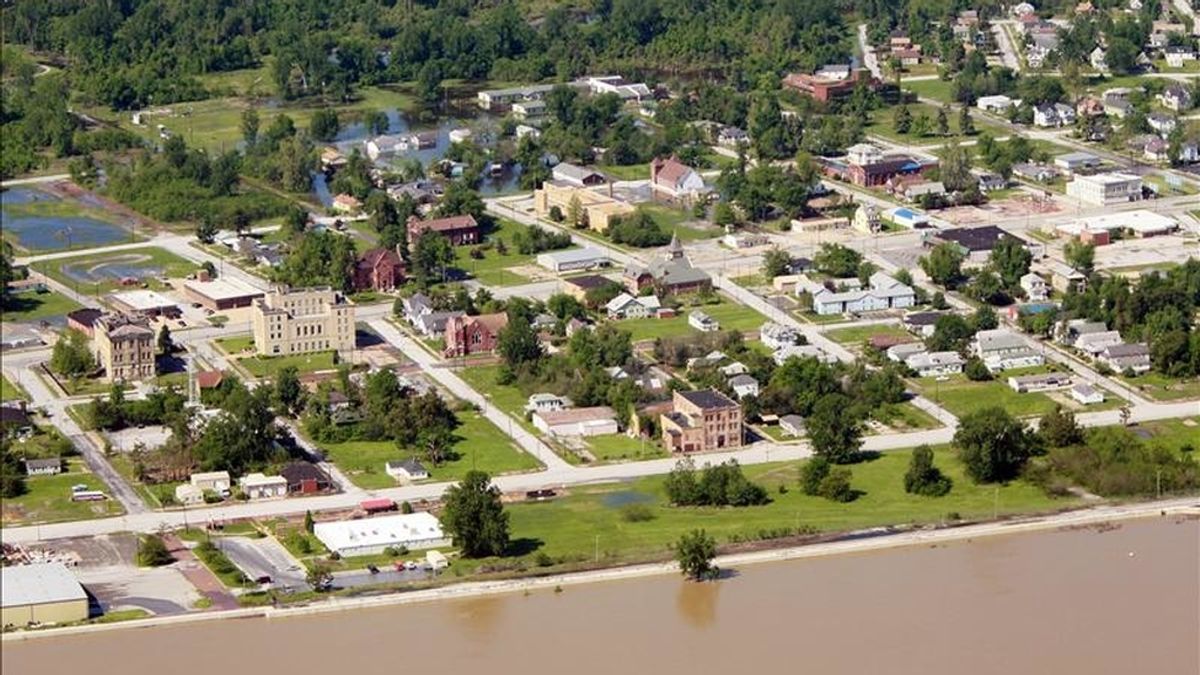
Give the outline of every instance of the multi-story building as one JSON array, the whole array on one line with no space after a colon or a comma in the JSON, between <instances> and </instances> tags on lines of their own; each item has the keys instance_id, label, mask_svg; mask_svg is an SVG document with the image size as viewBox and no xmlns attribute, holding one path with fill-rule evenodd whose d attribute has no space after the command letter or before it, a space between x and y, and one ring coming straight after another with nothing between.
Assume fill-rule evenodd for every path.
<instances>
[{"instance_id":1,"label":"multi-story building","mask_svg":"<svg viewBox=\"0 0 1200 675\"><path fill-rule=\"evenodd\" d=\"M505 312L474 316L453 316L447 321L444 334L445 348L445 355L449 357L492 352L497 348L499 335L508 322L508 316Z\"/></svg>"},{"instance_id":2,"label":"multi-story building","mask_svg":"<svg viewBox=\"0 0 1200 675\"><path fill-rule=\"evenodd\" d=\"M740 404L718 391L711 390L677 391L673 394L673 410L661 416L660 421L664 446L673 452L687 453L739 447L743 446L743 416Z\"/></svg>"},{"instance_id":3,"label":"multi-story building","mask_svg":"<svg viewBox=\"0 0 1200 675\"><path fill-rule=\"evenodd\" d=\"M1121 173L1107 173L1091 175L1078 175L1066 185L1066 194L1083 202L1096 205L1105 206L1141 200L1142 196L1142 180L1140 176Z\"/></svg>"},{"instance_id":4,"label":"multi-story building","mask_svg":"<svg viewBox=\"0 0 1200 675\"><path fill-rule=\"evenodd\" d=\"M256 351L263 355L295 354L331 350L350 352L355 346L354 306L348 303L340 294L328 287L291 290L281 286L252 304L252 320Z\"/></svg>"},{"instance_id":5,"label":"multi-story building","mask_svg":"<svg viewBox=\"0 0 1200 675\"><path fill-rule=\"evenodd\" d=\"M104 369L106 378L111 381L136 380L155 377L156 371L155 333L150 327L148 319L140 316L117 314L107 314L96 319L93 328L94 343L97 359Z\"/></svg>"}]
</instances>

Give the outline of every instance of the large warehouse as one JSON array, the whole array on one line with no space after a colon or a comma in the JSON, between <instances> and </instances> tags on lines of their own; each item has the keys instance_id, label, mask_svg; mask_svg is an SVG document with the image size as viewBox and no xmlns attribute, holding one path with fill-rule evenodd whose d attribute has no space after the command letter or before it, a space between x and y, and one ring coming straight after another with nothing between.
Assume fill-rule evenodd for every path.
<instances>
[{"instance_id":1,"label":"large warehouse","mask_svg":"<svg viewBox=\"0 0 1200 675\"><path fill-rule=\"evenodd\" d=\"M198 303L211 310L218 311L242 307L249 307L255 299L263 297L263 292L237 279L218 279L220 280L203 281L189 280L183 283L185 294L189 301Z\"/></svg>"},{"instance_id":2,"label":"large warehouse","mask_svg":"<svg viewBox=\"0 0 1200 675\"><path fill-rule=\"evenodd\" d=\"M334 551L343 556L373 555L383 553L385 549L403 547L413 550L451 546L451 539L445 535L437 518L428 512L413 513L347 521L319 522L314 525L313 533L330 551Z\"/></svg>"},{"instance_id":3,"label":"large warehouse","mask_svg":"<svg viewBox=\"0 0 1200 675\"><path fill-rule=\"evenodd\" d=\"M5 628L25 626L30 623L57 624L87 620L89 603L87 594L71 572L62 563L40 563L0 568L0 622Z\"/></svg>"}]
</instances>

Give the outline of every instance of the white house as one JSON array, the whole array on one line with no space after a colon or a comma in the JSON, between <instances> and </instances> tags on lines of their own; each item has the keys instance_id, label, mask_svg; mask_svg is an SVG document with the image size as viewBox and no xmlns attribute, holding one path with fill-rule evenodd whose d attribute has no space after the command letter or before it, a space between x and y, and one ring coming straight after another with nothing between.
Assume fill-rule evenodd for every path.
<instances>
[{"instance_id":1,"label":"white house","mask_svg":"<svg viewBox=\"0 0 1200 675\"><path fill-rule=\"evenodd\" d=\"M890 217L893 223L899 226L911 229L915 229L929 225L929 217L925 213L908 208L901 207L895 209L890 212Z\"/></svg>"},{"instance_id":2,"label":"white house","mask_svg":"<svg viewBox=\"0 0 1200 675\"><path fill-rule=\"evenodd\" d=\"M779 424L780 430L791 436L796 437L802 436L805 432L805 424L804 420L800 415L790 414L780 417Z\"/></svg>"},{"instance_id":3,"label":"white house","mask_svg":"<svg viewBox=\"0 0 1200 675\"><path fill-rule=\"evenodd\" d=\"M787 345L773 352L772 359L778 365L782 365L789 359L793 357L800 358L815 358L825 363L833 363L837 362L838 358L813 345Z\"/></svg>"},{"instance_id":4,"label":"white house","mask_svg":"<svg viewBox=\"0 0 1200 675\"><path fill-rule=\"evenodd\" d=\"M1071 386L1072 380L1070 373L1052 372L1010 377L1007 379L1008 386L1016 392L1021 393L1046 391L1065 388Z\"/></svg>"},{"instance_id":5,"label":"white house","mask_svg":"<svg viewBox=\"0 0 1200 675\"><path fill-rule=\"evenodd\" d=\"M385 472L395 480L402 483L409 483L415 481L428 479L430 475L427 469L419 462L412 458L408 458L410 459L389 461L385 463Z\"/></svg>"},{"instance_id":6,"label":"white house","mask_svg":"<svg viewBox=\"0 0 1200 675\"><path fill-rule=\"evenodd\" d=\"M241 477L238 481L239 486L250 501L259 500L282 498L287 496L287 481L283 476L277 475L269 476L256 472Z\"/></svg>"},{"instance_id":7,"label":"white house","mask_svg":"<svg viewBox=\"0 0 1200 675\"><path fill-rule=\"evenodd\" d=\"M615 410L606 406L576 408L554 411L535 412L532 416L533 425L544 433L554 436L577 436L584 437L619 433Z\"/></svg>"},{"instance_id":8,"label":"white house","mask_svg":"<svg viewBox=\"0 0 1200 675\"><path fill-rule=\"evenodd\" d=\"M832 291L821 286L812 291L813 311L820 315L867 312L910 307L916 303L915 289L878 270L869 278L869 288L843 291Z\"/></svg>"},{"instance_id":9,"label":"white house","mask_svg":"<svg viewBox=\"0 0 1200 675\"><path fill-rule=\"evenodd\" d=\"M1073 346L1093 357L1097 357L1101 354L1108 348L1115 345L1121 344L1123 341L1119 332L1114 330L1106 330L1104 331L1092 332L1080 335L1074 341Z\"/></svg>"},{"instance_id":10,"label":"white house","mask_svg":"<svg viewBox=\"0 0 1200 675\"><path fill-rule=\"evenodd\" d=\"M661 303L657 297L653 295L635 297L627 293L622 293L610 301L606 306L606 311L609 318L614 319L630 319L645 318L657 316L661 308Z\"/></svg>"},{"instance_id":11,"label":"white house","mask_svg":"<svg viewBox=\"0 0 1200 675\"><path fill-rule=\"evenodd\" d=\"M219 493L227 493L231 486L231 481L229 472L225 471L214 471L212 472L206 472L194 473L189 476L189 483L193 486L203 491L208 490Z\"/></svg>"},{"instance_id":12,"label":"white house","mask_svg":"<svg viewBox=\"0 0 1200 675\"><path fill-rule=\"evenodd\" d=\"M980 331L976 334L972 347L973 353L980 357L990 372L997 372L1014 368L1038 366L1044 363L1043 355L1031 349L1025 339L1009 330L1001 328L992 330Z\"/></svg>"},{"instance_id":13,"label":"white house","mask_svg":"<svg viewBox=\"0 0 1200 675\"><path fill-rule=\"evenodd\" d=\"M772 350L776 350L785 346L794 345L799 342L800 334L797 330L791 327L772 322L767 322L762 325L759 330L759 340L766 347Z\"/></svg>"},{"instance_id":14,"label":"white house","mask_svg":"<svg viewBox=\"0 0 1200 675\"><path fill-rule=\"evenodd\" d=\"M993 95L989 96L983 96L978 98L976 104L979 109L986 112L997 113L1004 113L1015 104L1014 100L1007 96L1003 95Z\"/></svg>"},{"instance_id":15,"label":"white house","mask_svg":"<svg viewBox=\"0 0 1200 675\"><path fill-rule=\"evenodd\" d=\"M1034 302L1039 302L1044 301L1048 298L1049 290L1047 283L1041 276L1033 273L1027 273L1020 278L1020 286L1024 291L1028 300Z\"/></svg>"},{"instance_id":16,"label":"white house","mask_svg":"<svg viewBox=\"0 0 1200 675\"><path fill-rule=\"evenodd\" d=\"M366 153L371 160L378 160L381 156L392 155L404 151L408 146L407 141L400 136L396 135L382 135L371 139L366 142Z\"/></svg>"},{"instance_id":17,"label":"white house","mask_svg":"<svg viewBox=\"0 0 1200 675\"><path fill-rule=\"evenodd\" d=\"M467 128L457 128L449 131L448 138L451 143L461 143L471 139L472 137L472 131Z\"/></svg>"},{"instance_id":18,"label":"white house","mask_svg":"<svg viewBox=\"0 0 1200 675\"><path fill-rule=\"evenodd\" d=\"M882 227L882 219L878 208L873 204L863 203L856 209L851 222L853 228L861 232L869 234L878 232Z\"/></svg>"},{"instance_id":19,"label":"white house","mask_svg":"<svg viewBox=\"0 0 1200 675\"><path fill-rule=\"evenodd\" d=\"M759 392L759 382L749 375L743 374L730 378L728 382L738 400L748 396L758 396Z\"/></svg>"},{"instance_id":20,"label":"white house","mask_svg":"<svg viewBox=\"0 0 1200 675\"><path fill-rule=\"evenodd\" d=\"M692 327L702 332L717 332L720 328L719 322L700 310L694 310L688 314L688 324Z\"/></svg>"},{"instance_id":21,"label":"white house","mask_svg":"<svg viewBox=\"0 0 1200 675\"><path fill-rule=\"evenodd\" d=\"M562 410L571 406L571 401L565 397L550 393L534 393L529 397L524 410L533 412L540 411L549 411Z\"/></svg>"},{"instance_id":22,"label":"white house","mask_svg":"<svg viewBox=\"0 0 1200 675\"><path fill-rule=\"evenodd\" d=\"M898 363L903 362L907 362L908 358L917 354L925 353L928 349L921 343L915 341L910 343L901 343L889 347L885 353L889 360Z\"/></svg>"},{"instance_id":23,"label":"white house","mask_svg":"<svg viewBox=\"0 0 1200 675\"><path fill-rule=\"evenodd\" d=\"M176 486L174 495L176 502L184 506L190 506L204 503L204 492L199 488L189 483L183 483Z\"/></svg>"},{"instance_id":24,"label":"white house","mask_svg":"<svg viewBox=\"0 0 1200 675\"><path fill-rule=\"evenodd\" d=\"M1105 398L1103 391L1096 388L1089 384L1083 383L1078 383L1071 388L1070 395L1074 400L1083 405L1089 405L1102 403Z\"/></svg>"},{"instance_id":25,"label":"white house","mask_svg":"<svg viewBox=\"0 0 1200 675\"><path fill-rule=\"evenodd\" d=\"M941 352L923 352L911 355L905 361L905 365L914 371L921 377L933 377L961 373L965 362L959 353L951 350Z\"/></svg>"},{"instance_id":26,"label":"white house","mask_svg":"<svg viewBox=\"0 0 1200 675\"><path fill-rule=\"evenodd\" d=\"M650 162L650 180L652 188L673 196L678 197L689 195L693 196L708 192L708 189L703 179L697 171L679 161L675 156L666 159L656 158Z\"/></svg>"},{"instance_id":27,"label":"white house","mask_svg":"<svg viewBox=\"0 0 1200 675\"><path fill-rule=\"evenodd\" d=\"M1131 344L1118 344L1107 347L1098 359L1116 372L1122 372L1129 370L1137 374L1149 371L1151 366L1151 361L1148 346L1143 343L1135 343Z\"/></svg>"},{"instance_id":28,"label":"white house","mask_svg":"<svg viewBox=\"0 0 1200 675\"><path fill-rule=\"evenodd\" d=\"M1147 122L1150 127L1161 136L1166 137L1177 127L1177 121L1175 117L1159 113L1150 113L1147 117Z\"/></svg>"}]
</instances>

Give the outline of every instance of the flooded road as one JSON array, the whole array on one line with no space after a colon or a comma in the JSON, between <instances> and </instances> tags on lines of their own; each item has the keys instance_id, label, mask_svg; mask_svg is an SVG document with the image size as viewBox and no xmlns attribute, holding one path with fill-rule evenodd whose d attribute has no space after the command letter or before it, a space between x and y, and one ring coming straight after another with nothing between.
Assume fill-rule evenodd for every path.
<instances>
[{"instance_id":1,"label":"flooded road","mask_svg":"<svg viewBox=\"0 0 1200 675\"><path fill-rule=\"evenodd\" d=\"M270 620L230 620L175 627L124 631L3 644L3 672L9 675L76 672L201 674L231 667L249 672L300 673L492 672L649 673L1076 673L1153 673L1192 675L1200 672L1200 521L1173 517L1126 522L1113 529L1087 529L994 537L939 546L746 566L719 583L691 584L669 576L575 586L558 594L548 591Z\"/></svg>"}]
</instances>

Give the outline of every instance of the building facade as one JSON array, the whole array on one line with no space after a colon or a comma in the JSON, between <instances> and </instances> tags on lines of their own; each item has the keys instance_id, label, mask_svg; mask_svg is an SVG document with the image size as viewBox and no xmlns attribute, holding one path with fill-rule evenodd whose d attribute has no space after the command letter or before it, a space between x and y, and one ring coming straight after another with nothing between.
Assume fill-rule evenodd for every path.
<instances>
[{"instance_id":1,"label":"building facade","mask_svg":"<svg viewBox=\"0 0 1200 675\"><path fill-rule=\"evenodd\" d=\"M497 349L499 332L509 323L506 312L474 316L455 316L447 321L444 335L445 345L445 355L449 357L492 352Z\"/></svg>"},{"instance_id":2,"label":"building facade","mask_svg":"<svg viewBox=\"0 0 1200 675\"><path fill-rule=\"evenodd\" d=\"M1140 200L1142 196L1142 180L1140 176L1118 173L1109 173L1086 176L1077 176L1066 185L1066 194L1083 202L1096 205L1106 206Z\"/></svg>"},{"instance_id":3,"label":"building facade","mask_svg":"<svg viewBox=\"0 0 1200 675\"><path fill-rule=\"evenodd\" d=\"M347 353L353 350L355 343L354 307L331 288L293 289L279 288L252 304L252 321L256 350L261 355L297 354L333 350Z\"/></svg>"},{"instance_id":4,"label":"building facade","mask_svg":"<svg viewBox=\"0 0 1200 675\"><path fill-rule=\"evenodd\" d=\"M137 380L155 377L156 373L155 332L151 329L147 319L138 316L112 314L102 316L94 323L94 343L97 359L104 369L108 381Z\"/></svg>"},{"instance_id":5,"label":"building facade","mask_svg":"<svg viewBox=\"0 0 1200 675\"><path fill-rule=\"evenodd\" d=\"M743 446L743 416L740 404L716 390L683 391L677 391L673 393L672 412L661 415L660 422L664 447L673 452L687 453L739 447Z\"/></svg>"},{"instance_id":6,"label":"building facade","mask_svg":"<svg viewBox=\"0 0 1200 675\"><path fill-rule=\"evenodd\" d=\"M397 251L384 248L376 248L365 252L357 259L353 272L353 283L355 290L370 290L387 292L393 290L404 283L406 272L406 264Z\"/></svg>"}]
</instances>

